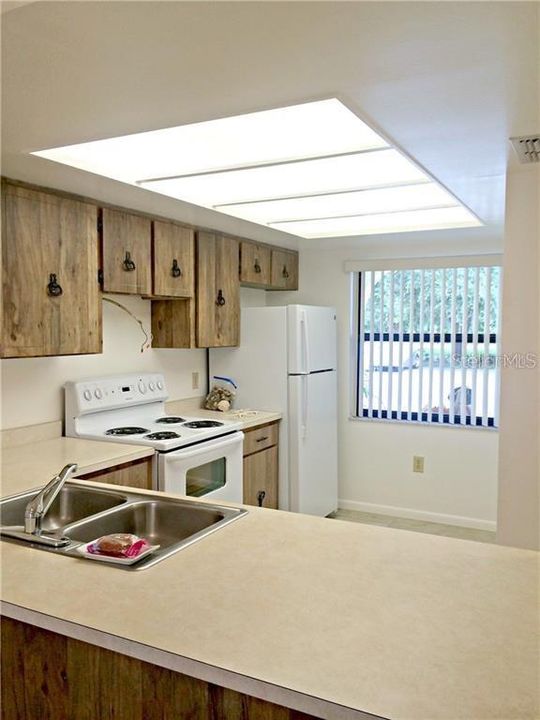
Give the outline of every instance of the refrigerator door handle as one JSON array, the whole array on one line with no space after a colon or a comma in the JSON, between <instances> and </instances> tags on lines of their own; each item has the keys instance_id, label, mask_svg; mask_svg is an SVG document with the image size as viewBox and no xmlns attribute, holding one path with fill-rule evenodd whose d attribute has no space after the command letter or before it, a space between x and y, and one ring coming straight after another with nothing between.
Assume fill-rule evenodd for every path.
<instances>
[{"instance_id":1,"label":"refrigerator door handle","mask_svg":"<svg viewBox=\"0 0 540 720\"><path fill-rule=\"evenodd\" d=\"M301 409L301 435L302 439L306 439L307 435L308 407L308 376L309 375L305 374L301 376L302 411Z\"/></svg>"},{"instance_id":2,"label":"refrigerator door handle","mask_svg":"<svg viewBox=\"0 0 540 720\"><path fill-rule=\"evenodd\" d=\"M309 354L309 340L307 320L307 314L303 310L300 321L302 329L302 338L304 361L304 365L303 372L309 373L310 369Z\"/></svg>"}]
</instances>

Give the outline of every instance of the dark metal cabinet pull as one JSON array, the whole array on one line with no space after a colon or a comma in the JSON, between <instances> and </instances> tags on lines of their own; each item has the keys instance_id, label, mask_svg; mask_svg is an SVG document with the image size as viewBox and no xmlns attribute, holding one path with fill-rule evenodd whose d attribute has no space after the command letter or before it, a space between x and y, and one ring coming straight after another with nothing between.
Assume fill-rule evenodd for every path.
<instances>
[{"instance_id":1,"label":"dark metal cabinet pull","mask_svg":"<svg viewBox=\"0 0 540 720\"><path fill-rule=\"evenodd\" d=\"M266 441L267 439L268 441L268 436L264 436L259 438L256 440L257 443Z\"/></svg>"},{"instance_id":2,"label":"dark metal cabinet pull","mask_svg":"<svg viewBox=\"0 0 540 720\"><path fill-rule=\"evenodd\" d=\"M287 279L288 277L289 279L289 273L285 264L283 267L282 274L282 276Z\"/></svg>"},{"instance_id":3,"label":"dark metal cabinet pull","mask_svg":"<svg viewBox=\"0 0 540 720\"><path fill-rule=\"evenodd\" d=\"M258 506L261 507L263 506L263 502L265 498L266 494L266 492L264 491L259 491L257 495L257 498Z\"/></svg>"},{"instance_id":4,"label":"dark metal cabinet pull","mask_svg":"<svg viewBox=\"0 0 540 720\"><path fill-rule=\"evenodd\" d=\"M176 258L172 261L171 275L175 278L182 276L182 271L178 264L178 262Z\"/></svg>"},{"instance_id":5,"label":"dark metal cabinet pull","mask_svg":"<svg viewBox=\"0 0 540 720\"><path fill-rule=\"evenodd\" d=\"M216 301L216 305L221 306L225 305L226 301L225 298L221 289L219 289Z\"/></svg>"},{"instance_id":6,"label":"dark metal cabinet pull","mask_svg":"<svg viewBox=\"0 0 540 720\"><path fill-rule=\"evenodd\" d=\"M255 273L260 274L262 271L261 266L258 259L255 259L254 265L254 269Z\"/></svg>"},{"instance_id":7,"label":"dark metal cabinet pull","mask_svg":"<svg viewBox=\"0 0 540 720\"><path fill-rule=\"evenodd\" d=\"M126 251L125 256L123 263L123 269L126 271L134 271L136 268L135 262L132 260L131 255L129 251Z\"/></svg>"},{"instance_id":8,"label":"dark metal cabinet pull","mask_svg":"<svg viewBox=\"0 0 540 720\"><path fill-rule=\"evenodd\" d=\"M60 285L57 281L57 275L52 273L49 276L49 282L47 286L47 291L49 296L56 297L62 295L63 291L62 287Z\"/></svg>"}]
</instances>

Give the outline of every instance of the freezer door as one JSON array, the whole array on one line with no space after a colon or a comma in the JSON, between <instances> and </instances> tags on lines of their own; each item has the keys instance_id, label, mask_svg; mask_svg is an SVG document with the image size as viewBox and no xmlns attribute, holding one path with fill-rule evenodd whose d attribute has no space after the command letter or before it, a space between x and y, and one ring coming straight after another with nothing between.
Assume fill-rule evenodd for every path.
<instances>
[{"instance_id":1,"label":"freezer door","mask_svg":"<svg viewBox=\"0 0 540 720\"><path fill-rule=\"evenodd\" d=\"M336 368L337 339L336 334L336 312L334 308L302 305L289 305L288 310L288 374L294 374L314 372Z\"/></svg>"},{"instance_id":2,"label":"freezer door","mask_svg":"<svg viewBox=\"0 0 540 720\"><path fill-rule=\"evenodd\" d=\"M336 371L331 371L305 375L289 376L289 468L290 510L320 516L325 516L337 509L338 497L337 440L337 394Z\"/></svg>"}]
</instances>

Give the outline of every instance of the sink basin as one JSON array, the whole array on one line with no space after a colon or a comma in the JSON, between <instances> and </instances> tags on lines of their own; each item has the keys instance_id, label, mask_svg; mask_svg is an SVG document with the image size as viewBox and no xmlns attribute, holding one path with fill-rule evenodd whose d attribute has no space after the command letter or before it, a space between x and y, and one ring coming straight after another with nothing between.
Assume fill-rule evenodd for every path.
<instances>
[{"instance_id":1,"label":"sink basin","mask_svg":"<svg viewBox=\"0 0 540 720\"><path fill-rule=\"evenodd\" d=\"M152 545L160 545L159 549L132 565L126 566L110 565L124 570L141 570L157 563L188 545L219 529L248 512L243 509L216 505L177 498L166 498L159 495L144 495L89 488L66 483L42 522L42 531L53 538L63 538L67 544L61 547L52 547L38 544L32 540L34 536L20 532L14 536L6 526L20 526L24 524L24 512L26 505L37 493L33 491L0 501L0 533L3 539L46 551L86 560L77 550L79 546L105 535L116 533L131 533L147 539Z\"/></svg>"},{"instance_id":2,"label":"sink basin","mask_svg":"<svg viewBox=\"0 0 540 720\"><path fill-rule=\"evenodd\" d=\"M123 494L65 484L44 518L42 524L42 530L46 533L51 533L80 520L115 507L127 502L127 496ZM37 491L33 491L0 501L0 526L24 526L24 514L26 505L37 495Z\"/></svg>"},{"instance_id":3,"label":"sink basin","mask_svg":"<svg viewBox=\"0 0 540 720\"><path fill-rule=\"evenodd\" d=\"M165 549L223 520L225 516L223 512L210 508L180 504L161 500L153 500L146 502L136 502L114 512L85 521L74 526L64 533L70 539L85 543L104 535L115 533L131 533L146 538L151 544L158 545Z\"/></svg>"}]
</instances>

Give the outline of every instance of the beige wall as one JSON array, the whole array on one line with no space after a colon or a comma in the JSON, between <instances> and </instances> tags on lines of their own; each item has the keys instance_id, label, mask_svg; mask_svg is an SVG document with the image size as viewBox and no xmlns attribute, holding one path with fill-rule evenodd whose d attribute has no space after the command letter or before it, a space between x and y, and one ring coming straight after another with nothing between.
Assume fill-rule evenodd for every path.
<instances>
[{"instance_id":1,"label":"beige wall","mask_svg":"<svg viewBox=\"0 0 540 720\"><path fill-rule=\"evenodd\" d=\"M501 374L501 424L499 466L498 542L530 548L540 548L539 525L539 365L531 369L503 366ZM532 353L540 359L539 303L539 253L540 231L539 216L540 194L540 169L538 165L524 166L515 165L508 171L507 184L503 300L503 330L502 349L504 356Z\"/></svg>"},{"instance_id":2,"label":"beige wall","mask_svg":"<svg viewBox=\"0 0 540 720\"><path fill-rule=\"evenodd\" d=\"M170 397L176 399L195 396L205 391L205 350L184 350L150 349L141 354L140 350L144 337L137 323L120 309L104 302L104 335L103 354L94 355L43 358L9 359L1 361L2 391L2 428L11 428L63 419L63 384L68 380L75 380L83 377L142 371L164 372ZM123 304L142 320L148 332L150 327L150 301L136 297L115 295L113 299ZM192 390L192 372L200 372L200 390Z\"/></svg>"},{"instance_id":3,"label":"beige wall","mask_svg":"<svg viewBox=\"0 0 540 720\"><path fill-rule=\"evenodd\" d=\"M425 256L430 254L448 254L455 246L455 255L482 250L470 243L452 245L450 233L448 244L439 244L436 253L419 233L399 238L399 245L393 246L387 238L358 240L359 249L301 250L299 293L268 293L267 304L281 304L292 302L333 305L338 311L338 396L339 418L339 494L341 507L495 530L497 506L497 472L498 432L491 430L438 427L349 419L351 387L350 335L350 275L343 270L344 260L380 256ZM412 457L416 454L425 456L425 473L419 474L412 473Z\"/></svg>"}]
</instances>

